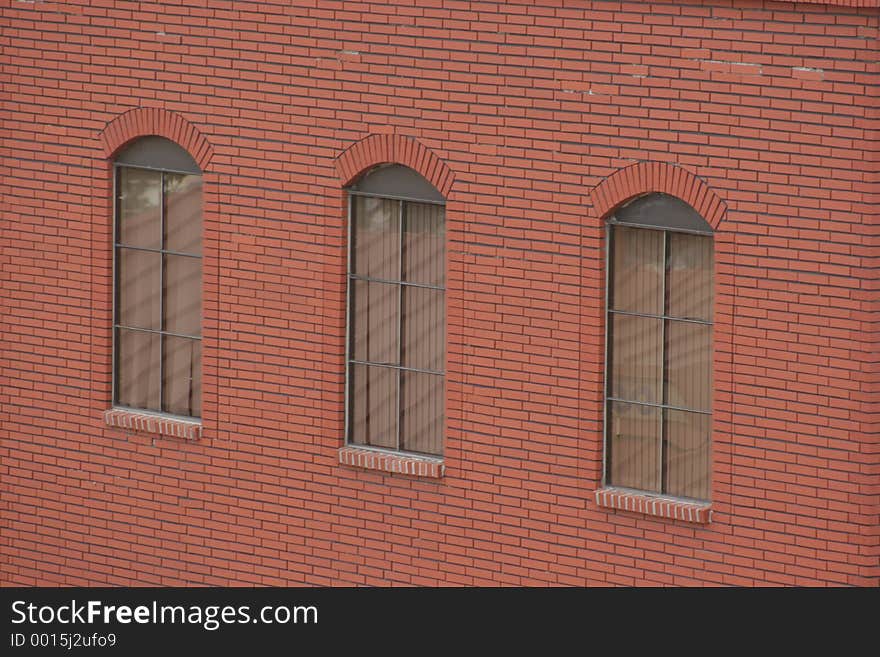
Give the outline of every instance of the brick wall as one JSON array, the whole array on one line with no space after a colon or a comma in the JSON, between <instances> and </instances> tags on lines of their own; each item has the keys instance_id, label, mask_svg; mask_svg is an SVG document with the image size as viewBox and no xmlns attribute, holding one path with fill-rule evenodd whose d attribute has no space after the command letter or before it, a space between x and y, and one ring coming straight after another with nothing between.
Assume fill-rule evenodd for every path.
<instances>
[{"instance_id":1,"label":"brick wall","mask_svg":"<svg viewBox=\"0 0 880 657\"><path fill-rule=\"evenodd\" d=\"M880 302L878 1L770 2L751 0L696 2L214 2L8 1L2 4L2 345L0 480L2 484L2 580L4 584L575 584L879 584ZM697 524L596 505L602 467L604 213L634 194L661 188L715 203L717 274L712 522ZM427 176L448 170L448 425L442 478L369 471L339 462L344 435L345 177L390 155L411 160ZM110 156L129 138L150 133L166 135L189 149L205 168L204 421L197 441L109 425L112 305Z\"/></svg>"}]
</instances>

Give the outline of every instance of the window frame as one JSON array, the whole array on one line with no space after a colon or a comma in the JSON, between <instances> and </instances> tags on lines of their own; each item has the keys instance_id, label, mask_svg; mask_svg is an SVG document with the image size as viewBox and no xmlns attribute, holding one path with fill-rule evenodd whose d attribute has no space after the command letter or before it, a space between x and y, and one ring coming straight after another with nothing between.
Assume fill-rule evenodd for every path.
<instances>
[{"instance_id":1,"label":"window frame","mask_svg":"<svg viewBox=\"0 0 880 657\"><path fill-rule=\"evenodd\" d=\"M137 250L157 253L163 258L162 271L159 289L160 293L160 313L164 321L164 256L168 254L199 259L202 264L201 279L199 289L200 299L204 302L204 252L199 256L162 249L145 249L119 244L120 201L119 192L120 169L127 168L159 172L162 176L160 190L160 229L164 239L166 209L165 204L164 174L199 175L204 183L204 173L201 169L187 170L128 163L119 161L120 156L138 140L135 140L120 151L114 159L112 166L112 248L111 331L111 409L188 422L202 422L202 407L199 408L199 415L181 415L159 410L129 406L119 403L118 398L119 370L117 329L135 330L160 335L160 350L159 398L161 406L163 400L164 378L164 355L161 336L168 334L190 339L197 339L203 348L203 335L190 336L159 330L135 329L121 325L119 321L118 284L119 248L133 248ZM202 223L200 239L204 250L204 200L202 196ZM204 310L201 311L200 324L204 321ZM178 144L170 142L177 148L185 152ZM200 358L200 369L204 368Z\"/></svg>"},{"instance_id":2,"label":"window frame","mask_svg":"<svg viewBox=\"0 0 880 657\"><path fill-rule=\"evenodd\" d=\"M402 325L402 290L406 285L443 291L444 323L444 333L448 346L448 243L447 218L445 214L446 200L429 199L401 194L390 194L356 190L359 182L371 174L369 170L358 182L345 189L347 194L346 237L345 352L344 403L344 447L373 451L384 454L421 459L444 459L446 446L446 428L448 349L444 350L444 368L442 372L401 366L386 366L398 372L396 388L397 429L396 434L397 449L351 442L351 386L352 366L356 364L370 366L369 362L353 361L352 352L351 294L354 280L376 280L358 276L352 271L353 223L353 206L357 197L373 198L396 201L398 205L399 219L399 233L398 252L402 265L403 261L402 238L404 233L403 220L405 203L417 203L444 207L444 248L443 261L445 286L406 283L402 280L374 281L397 284L398 288L398 333ZM406 371L443 376L443 400L444 416L441 440L443 449L440 454L404 450L400 448L400 423L401 407L400 402L401 380L400 373ZM403 335L398 335L398 351L402 348Z\"/></svg>"},{"instance_id":3,"label":"window frame","mask_svg":"<svg viewBox=\"0 0 880 657\"><path fill-rule=\"evenodd\" d=\"M704 230L644 224L622 221L617 218L617 212L629 203L654 193L644 194L616 207L604 223L605 253L604 317L604 335L602 415L602 463L601 488L613 488L635 494L703 504L711 503L713 489L712 485L713 463L712 447L714 440L710 423L709 465L707 475L709 479L709 498L703 499L671 495L664 491L665 458L666 452L664 445L666 435L663 410L669 409L714 416L714 409L707 411L678 407L669 404L640 402L611 397L609 364L612 351L610 321L612 315L616 313L628 316L644 316L661 319L662 333L662 377L666 377L666 323L671 320L695 323L711 327L712 333L709 357L711 365L712 378L710 407L715 406L714 385L715 325L714 314L715 306L714 293L717 280L715 269L715 230ZM713 291L713 319L709 321L684 319L665 315L658 316L641 313L615 311L611 308L612 238L613 231L617 226L642 230L651 230L663 233L663 253L664 269L667 265L669 233L678 233L704 236L712 239L713 269L712 285ZM659 444L660 492L617 485L610 481L609 444L609 402L625 403L660 408L660 435ZM663 283L664 299L666 292L666 275L664 272Z\"/></svg>"}]
</instances>

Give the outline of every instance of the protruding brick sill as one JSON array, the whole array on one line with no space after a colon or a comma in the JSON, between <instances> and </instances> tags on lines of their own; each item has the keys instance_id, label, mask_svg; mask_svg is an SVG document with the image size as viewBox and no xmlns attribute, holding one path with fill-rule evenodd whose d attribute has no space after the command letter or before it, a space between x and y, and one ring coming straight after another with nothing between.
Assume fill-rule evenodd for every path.
<instances>
[{"instance_id":1,"label":"protruding brick sill","mask_svg":"<svg viewBox=\"0 0 880 657\"><path fill-rule=\"evenodd\" d=\"M700 524L707 524L711 522L712 510L711 503L692 502L610 487L600 489L595 492L596 502L599 506L617 509Z\"/></svg>"},{"instance_id":2,"label":"protruding brick sill","mask_svg":"<svg viewBox=\"0 0 880 657\"><path fill-rule=\"evenodd\" d=\"M445 472L444 459L404 454L396 454L350 446L346 446L339 449L339 464L368 469L428 478L442 478Z\"/></svg>"},{"instance_id":3,"label":"protruding brick sill","mask_svg":"<svg viewBox=\"0 0 880 657\"><path fill-rule=\"evenodd\" d=\"M121 409L112 409L104 412L104 421L110 426L129 430L170 436L187 440L197 440L201 438L202 426L199 421L191 421Z\"/></svg>"}]
</instances>

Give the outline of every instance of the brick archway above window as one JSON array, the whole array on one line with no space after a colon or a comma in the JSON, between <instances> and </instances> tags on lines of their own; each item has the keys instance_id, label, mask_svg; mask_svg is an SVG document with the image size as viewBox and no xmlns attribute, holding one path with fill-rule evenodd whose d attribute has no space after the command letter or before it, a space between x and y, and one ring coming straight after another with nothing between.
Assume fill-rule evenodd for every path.
<instances>
[{"instance_id":1,"label":"brick archway above window","mask_svg":"<svg viewBox=\"0 0 880 657\"><path fill-rule=\"evenodd\" d=\"M416 171L431 183L447 199L454 181L454 175L451 169L433 152L415 139L393 134L373 134L357 142L345 150L336 160L336 169L344 187L350 185L366 170L379 164L394 163L404 165Z\"/></svg>"},{"instance_id":2,"label":"brick archway above window","mask_svg":"<svg viewBox=\"0 0 880 657\"><path fill-rule=\"evenodd\" d=\"M178 114L159 108L136 108L121 115L109 122L99 136L104 149L105 157L111 158L126 144L137 138L152 135L163 137L172 141L188 151L203 172L207 171L213 152L211 145L196 127Z\"/></svg>"},{"instance_id":3,"label":"brick archway above window","mask_svg":"<svg viewBox=\"0 0 880 657\"><path fill-rule=\"evenodd\" d=\"M726 203L702 180L682 167L660 162L641 162L634 165L618 170L595 187L590 194L595 216L603 218L619 205L635 197L646 193L661 192L677 197L690 204L716 231L726 211Z\"/></svg>"}]
</instances>

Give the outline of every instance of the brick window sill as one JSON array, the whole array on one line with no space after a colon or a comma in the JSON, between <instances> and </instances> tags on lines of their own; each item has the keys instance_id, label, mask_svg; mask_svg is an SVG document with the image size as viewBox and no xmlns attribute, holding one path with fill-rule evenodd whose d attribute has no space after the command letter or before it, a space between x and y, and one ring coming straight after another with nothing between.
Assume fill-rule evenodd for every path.
<instances>
[{"instance_id":1,"label":"brick window sill","mask_svg":"<svg viewBox=\"0 0 880 657\"><path fill-rule=\"evenodd\" d=\"M445 466L442 458L436 458L406 454L400 454L371 449L360 448L352 446L346 446L339 449L339 464L359 468L402 474L425 478L442 478L445 472Z\"/></svg>"},{"instance_id":2,"label":"brick window sill","mask_svg":"<svg viewBox=\"0 0 880 657\"><path fill-rule=\"evenodd\" d=\"M195 441L200 439L202 435L202 427L201 422L148 413L142 413L125 409L112 409L104 412L104 420L107 425L128 430L149 433L178 438L190 441Z\"/></svg>"},{"instance_id":3,"label":"brick window sill","mask_svg":"<svg viewBox=\"0 0 880 657\"><path fill-rule=\"evenodd\" d=\"M712 510L711 503L694 502L611 487L595 490L595 498L598 506L616 509L699 524L707 524L711 522Z\"/></svg>"}]
</instances>

